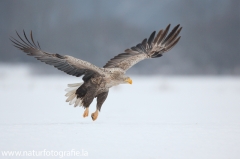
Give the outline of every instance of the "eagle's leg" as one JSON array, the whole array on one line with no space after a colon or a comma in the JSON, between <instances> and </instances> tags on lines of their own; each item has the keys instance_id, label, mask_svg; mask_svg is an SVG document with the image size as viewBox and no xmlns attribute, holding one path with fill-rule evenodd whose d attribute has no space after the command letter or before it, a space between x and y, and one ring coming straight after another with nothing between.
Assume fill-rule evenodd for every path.
<instances>
[{"instance_id":1,"label":"eagle's leg","mask_svg":"<svg viewBox=\"0 0 240 159\"><path fill-rule=\"evenodd\" d=\"M97 119L99 111L100 111L102 105L106 99L108 94L108 90L107 92L103 92L96 96L97 98L97 102L96 111L95 112L91 114L92 120L95 121Z\"/></svg>"},{"instance_id":2,"label":"eagle's leg","mask_svg":"<svg viewBox=\"0 0 240 159\"><path fill-rule=\"evenodd\" d=\"M89 112L89 107L87 107L84 112L83 115L84 118L88 116Z\"/></svg>"},{"instance_id":3,"label":"eagle's leg","mask_svg":"<svg viewBox=\"0 0 240 159\"><path fill-rule=\"evenodd\" d=\"M100 111L96 110L95 112L91 114L92 120L95 121L96 120L98 116L98 112Z\"/></svg>"},{"instance_id":4,"label":"eagle's leg","mask_svg":"<svg viewBox=\"0 0 240 159\"><path fill-rule=\"evenodd\" d=\"M92 102L94 98L94 96L92 96L91 92L90 92L86 94L83 99L82 104L83 102L83 108L84 106L85 110L83 114L83 117L87 117L89 113L89 107Z\"/></svg>"}]
</instances>

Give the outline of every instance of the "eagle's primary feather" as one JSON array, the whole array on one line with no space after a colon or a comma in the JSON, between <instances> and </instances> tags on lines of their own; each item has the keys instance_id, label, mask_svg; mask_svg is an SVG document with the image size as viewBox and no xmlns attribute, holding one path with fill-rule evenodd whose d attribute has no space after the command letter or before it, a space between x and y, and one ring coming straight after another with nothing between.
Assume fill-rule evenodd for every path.
<instances>
[{"instance_id":1,"label":"eagle's primary feather","mask_svg":"<svg viewBox=\"0 0 240 159\"><path fill-rule=\"evenodd\" d=\"M163 53L168 51L175 46L180 39L178 36L182 28L183 27L179 28L180 25L177 25L170 33L166 38L166 36L170 27L170 23L165 30L160 30L158 33L156 37L155 36L155 31L150 35L149 40L145 39L140 43L130 49L126 49L125 52L118 55L111 59L104 67L105 68L119 68L123 69L124 73L126 71L134 65L142 60L149 58L156 58L162 56Z\"/></svg>"},{"instance_id":2,"label":"eagle's primary feather","mask_svg":"<svg viewBox=\"0 0 240 159\"><path fill-rule=\"evenodd\" d=\"M21 50L27 54L27 55L35 57L36 59L46 63L47 64L52 65L58 69L70 75L78 77L82 76L84 83L68 84L69 88L65 90L67 91L67 98L66 102L75 106L82 106L86 109L83 115L84 117L88 116L88 108L92 102L94 98L97 98L97 108L95 112L91 116L93 120L96 120L102 105L106 99L110 88L113 86L121 84L128 83L132 84L132 80L124 74L125 72L134 65L139 62L145 59L161 57L163 53L167 52L171 49L177 44L180 39L180 36L178 36L182 28L180 25L175 26L169 34L168 33L170 27L170 23L166 28L167 29L160 30L155 37L155 30L148 39L144 39L141 43L137 44L137 45L125 50L125 52L118 55L111 59L101 68L98 67L86 61L79 59L73 57L68 55L53 54L41 50L39 43L36 44L34 40L31 31L30 36L30 41L27 37L24 31L23 32L25 40L16 31L19 40L12 37L10 39L13 43L13 45Z\"/></svg>"}]
</instances>

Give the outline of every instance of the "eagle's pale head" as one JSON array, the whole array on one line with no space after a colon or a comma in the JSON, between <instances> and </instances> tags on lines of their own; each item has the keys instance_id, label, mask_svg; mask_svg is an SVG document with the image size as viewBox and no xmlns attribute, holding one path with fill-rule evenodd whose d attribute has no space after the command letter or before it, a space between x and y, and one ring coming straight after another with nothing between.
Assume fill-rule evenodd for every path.
<instances>
[{"instance_id":1,"label":"eagle's pale head","mask_svg":"<svg viewBox=\"0 0 240 159\"><path fill-rule=\"evenodd\" d=\"M126 84L132 84L132 79L130 77L124 76L123 79L123 83Z\"/></svg>"}]
</instances>

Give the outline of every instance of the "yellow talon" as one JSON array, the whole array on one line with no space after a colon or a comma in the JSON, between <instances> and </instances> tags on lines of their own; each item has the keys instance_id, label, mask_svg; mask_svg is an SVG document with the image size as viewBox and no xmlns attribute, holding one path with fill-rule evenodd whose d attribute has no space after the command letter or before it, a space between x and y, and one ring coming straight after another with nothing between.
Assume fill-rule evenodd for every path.
<instances>
[{"instance_id":1,"label":"yellow talon","mask_svg":"<svg viewBox=\"0 0 240 159\"><path fill-rule=\"evenodd\" d=\"M83 116L84 118L88 116L89 112L89 108L86 108L83 114Z\"/></svg>"},{"instance_id":2,"label":"yellow talon","mask_svg":"<svg viewBox=\"0 0 240 159\"><path fill-rule=\"evenodd\" d=\"M92 120L95 121L97 119L98 115L98 110L95 111L95 112L91 114Z\"/></svg>"}]
</instances>

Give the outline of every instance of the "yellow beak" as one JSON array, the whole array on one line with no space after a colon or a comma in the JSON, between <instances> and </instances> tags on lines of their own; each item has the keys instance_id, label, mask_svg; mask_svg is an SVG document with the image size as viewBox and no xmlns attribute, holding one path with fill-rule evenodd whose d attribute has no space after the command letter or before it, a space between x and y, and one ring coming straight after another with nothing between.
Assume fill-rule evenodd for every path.
<instances>
[{"instance_id":1,"label":"yellow beak","mask_svg":"<svg viewBox=\"0 0 240 159\"><path fill-rule=\"evenodd\" d=\"M124 80L130 84L132 84L132 79L128 78L126 80Z\"/></svg>"}]
</instances>

